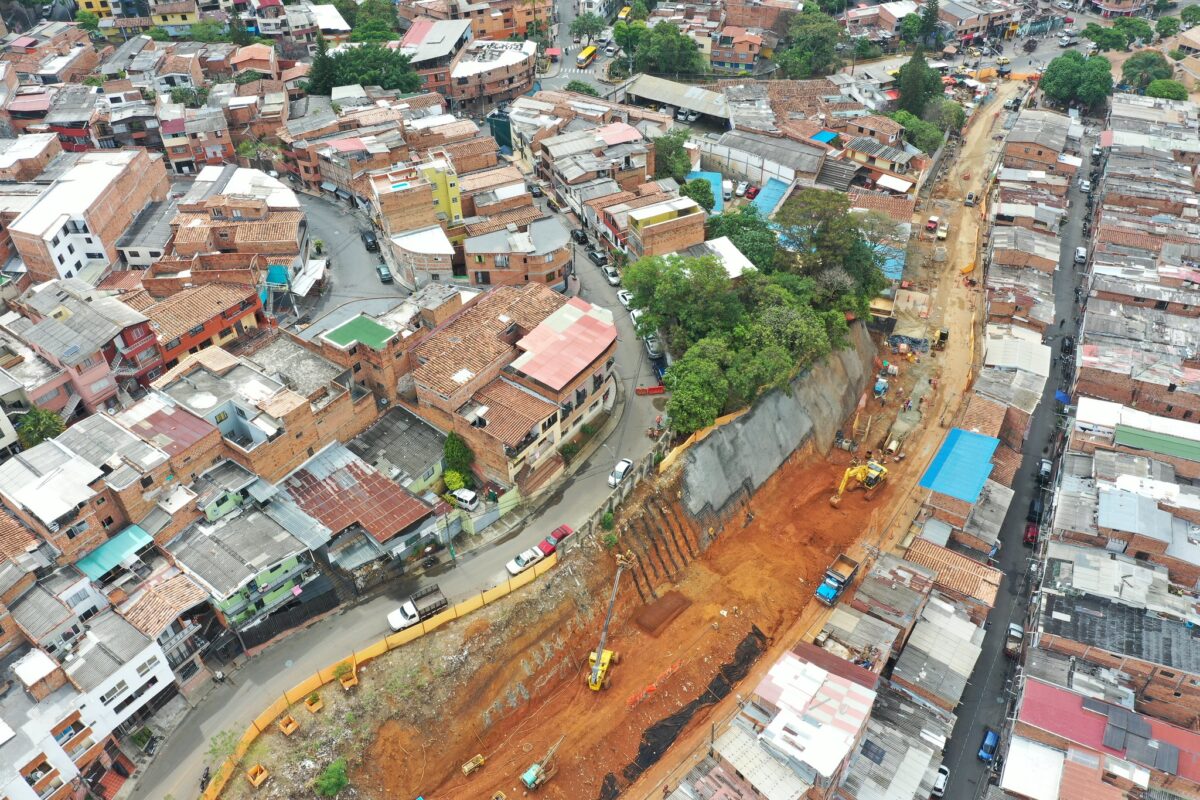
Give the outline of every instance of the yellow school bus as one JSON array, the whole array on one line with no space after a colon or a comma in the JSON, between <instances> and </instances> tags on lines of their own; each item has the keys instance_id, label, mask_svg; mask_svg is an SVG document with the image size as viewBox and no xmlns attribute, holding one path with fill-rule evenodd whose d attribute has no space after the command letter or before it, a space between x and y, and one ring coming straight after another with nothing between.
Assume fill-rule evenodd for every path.
<instances>
[{"instance_id":1,"label":"yellow school bus","mask_svg":"<svg viewBox=\"0 0 1200 800\"><path fill-rule=\"evenodd\" d=\"M581 51L577 58L577 67L581 69L587 69L593 62L597 55L598 51L596 46L588 46Z\"/></svg>"},{"instance_id":2,"label":"yellow school bus","mask_svg":"<svg viewBox=\"0 0 1200 800\"><path fill-rule=\"evenodd\" d=\"M632 6L626 6L621 9L617 17L617 21L628 21L630 16L632 12Z\"/></svg>"}]
</instances>

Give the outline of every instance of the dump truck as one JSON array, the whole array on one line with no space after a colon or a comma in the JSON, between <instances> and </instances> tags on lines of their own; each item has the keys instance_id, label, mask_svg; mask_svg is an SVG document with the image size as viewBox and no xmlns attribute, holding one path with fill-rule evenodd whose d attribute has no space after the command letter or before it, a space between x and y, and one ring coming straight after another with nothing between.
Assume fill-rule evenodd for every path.
<instances>
[{"instance_id":1,"label":"dump truck","mask_svg":"<svg viewBox=\"0 0 1200 800\"><path fill-rule=\"evenodd\" d=\"M859 562L843 554L839 554L832 564L827 568L823 581L816 591L816 597L828 606L834 606L845 589L853 580L859 567Z\"/></svg>"},{"instance_id":2,"label":"dump truck","mask_svg":"<svg viewBox=\"0 0 1200 800\"><path fill-rule=\"evenodd\" d=\"M401 631L423 620L433 616L448 606L448 600L436 584L415 593L399 607L388 615L388 623L393 631Z\"/></svg>"}]
</instances>

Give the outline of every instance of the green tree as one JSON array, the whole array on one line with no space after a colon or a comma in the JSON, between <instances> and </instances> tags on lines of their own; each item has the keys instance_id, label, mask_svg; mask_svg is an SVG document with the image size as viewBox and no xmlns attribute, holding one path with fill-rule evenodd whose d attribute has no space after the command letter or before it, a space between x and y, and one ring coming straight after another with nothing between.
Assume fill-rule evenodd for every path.
<instances>
[{"instance_id":1,"label":"green tree","mask_svg":"<svg viewBox=\"0 0 1200 800\"><path fill-rule=\"evenodd\" d=\"M940 73L928 66L922 51L919 47L908 62L901 66L897 80L899 94L898 107L902 110L907 111L917 117L921 117L929 100L943 93L943 86Z\"/></svg>"},{"instance_id":2,"label":"green tree","mask_svg":"<svg viewBox=\"0 0 1200 800\"><path fill-rule=\"evenodd\" d=\"M1157 79L1148 84L1145 90L1146 95L1150 97L1182 101L1188 99L1188 92L1184 84L1174 80L1162 79Z\"/></svg>"},{"instance_id":3,"label":"green tree","mask_svg":"<svg viewBox=\"0 0 1200 800\"><path fill-rule=\"evenodd\" d=\"M897 111L890 115L893 119L904 127L904 136L906 140L922 151L932 154L940 147L943 141L943 134L935 124L922 120L907 111Z\"/></svg>"},{"instance_id":4,"label":"green tree","mask_svg":"<svg viewBox=\"0 0 1200 800\"><path fill-rule=\"evenodd\" d=\"M1200 24L1200 6L1192 5L1183 8L1180 14L1180 18L1182 22L1191 25L1195 25Z\"/></svg>"},{"instance_id":5,"label":"green tree","mask_svg":"<svg viewBox=\"0 0 1200 800\"><path fill-rule=\"evenodd\" d=\"M199 89L184 87L171 88L170 94L171 102L193 108L199 108L207 101L208 89L204 88Z\"/></svg>"},{"instance_id":6,"label":"green tree","mask_svg":"<svg viewBox=\"0 0 1200 800\"><path fill-rule=\"evenodd\" d=\"M1122 67L1122 80L1137 89L1145 89L1152 81L1170 79L1173 74L1173 67L1163 54L1156 50L1146 50L1135 54L1126 60Z\"/></svg>"},{"instance_id":7,"label":"green tree","mask_svg":"<svg viewBox=\"0 0 1200 800\"><path fill-rule=\"evenodd\" d=\"M1102 52L1112 50L1127 50L1129 44L1128 37L1118 29L1101 26L1095 23L1090 23L1085 27L1082 35L1096 44L1098 50Z\"/></svg>"},{"instance_id":8,"label":"green tree","mask_svg":"<svg viewBox=\"0 0 1200 800\"><path fill-rule=\"evenodd\" d=\"M397 38L395 31L384 22L377 19L372 19L355 27L351 32L350 41L355 42L371 42L382 43L391 41Z\"/></svg>"},{"instance_id":9,"label":"green tree","mask_svg":"<svg viewBox=\"0 0 1200 800\"><path fill-rule=\"evenodd\" d=\"M1159 37L1165 39L1180 33L1181 23L1178 17L1162 17L1156 21L1155 31Z\"/></svg>"},{"instance_id":10,"label":"green tree","mask_svg":"<svg viewBox=\"0 0 1200 800\"><path fill-rule=\"evenodd\" d=\"M706 225L706 235L709 240L726 236L742 254L759 270L768 270L774 261L777 244L776 237L768 222L753 204L745 204L726 212L710 217Z\"/></svg>"},{"instance_id":11,"label":"green tree","mask_svg":"<svg viewBox=\"0 0 1200 800\"><path fill-rule=\"evenodd\" d=\"M807 6L794 16L789 27L789 35L794 45L776 56L776 63L783 77L799 79L804 79L831 74L841 67L841 60L836 49L842 35L842 28L836 20L812 6Z\"/></svg>"},{"instance_id":12,"label":"green tree","mask_svg":"<svg viewBox=\"0 0 1200 800\"><path fill-rule=\"evenodd\" d=\"M939 102L931 104L926 110L925 119L934 124L941 132L959 132L965 124L966 118L965 110L958 102L943 98Z\"/></svg>"},{"instance_id":13,"label":"green tree","mask_svg":"<svg viewBox=\"0 0 1200 800\"><path fill-rule=\"evenodd\" d=\"M104 82L103 77L92 75L86 77L81 81L82 85L94 87L102 87Z\"/></svg>"},{"instance_id":14,"label":"green tree","mask_svg":"<svg viewBox=\"0 0 1200 800\"><path fill-rule=\"evenodd\" d=\"M228 25L228 41L240 47L249 45L254 43L255 39L246 28L244 20L237 14L231 15Z\"/></svg>"},{"instance_id":15,"label":"green tree","mask_svg":"<svg viewBox=\"0 0 1200 800\"><path fill-rule=\"evenodd\" d=\"M1064 103L1076 101L1089 106L1094 106L1104 101L1105 97L1111 94L1113 85L1110 61L1097 55L1086 59L1082 54L1071 51L1053 59L1043 73L1040 86L1048 98Z\"/></svg>"},{"instance_id":16,"label":"green tree","mask_svg":"<svg viewBox=\"0 0 1200 800\"><path fill-rule=\"evenodd\" d=\"M681 127L661 136L654 140L655 150L655 178L662 178L671 177L681 184L691 168L691 162L684 145L689 136L690 132L688 128Z\"/></svg>"},{"instance_id":17,"label":"green tree","mask_svg":"<svg viewBox=\"0 0 1200 800\"><path fill-rule=\"evenodd\" d=\"M939 22L938 16L939 12L938 0L927 0L922 10L921 19L920 33L922 37L922 43L928 44L931 37L934 37L938 30Z\"/></svg>"},{"instance_id":18,"label":"green tree","mask_svg":"<svg viewBox=\"0 0 1200 800\"><path fill-rule=\"evenodd\" d=\"M906 43L911 45L919 43L922 39L922 18L920 14L909 14L902 18L898 27L898 33L900 38Z\"/></svg>"},{"instance_id":19,"label":"green tree","mask_svg":"<svg viewBox=\"0 0 1200 800\"><path fill-rule=\"evenodd\" d=\"M706 211L712 211L715 204L711 182L702 178L698 178L689 181L680 187L680 195L692 199Z\"/></svg>"},{"instance_id":20,"label":"green tree","mask_svg":"<svg viewBox=\"0 0 1200 800\"><path fill-rule=\"evenodd\" d=\"M625 56L631 58L635 56L639 47L649 36L649 29L644 22L636 21L632 22L617 22L612 28L613 41L621 48Z\"/></svg>"},{"instance_id":21,"label":"green tree","mask_svg":"<svg viewBox=\"0 0 1200 800\"><path fill-rule=\"evenodd\" d=\"M665 74L697 75L706 72L706 62L696 42L691 38L683 34L676 25L666 22L661 22L652 28L640 42L634 52L635 70L642 72ZM631 22L630 27L643 24Z\"/></svg>"},{"instance_id":22,"label":"green tree","mask_svg":"<svg viewBox=\"0 0 1200 800\"><path fill-rule=\"evenodd\" d=\"M358 4L353 0L333 0L333 4L337 9L345 22L353 29L357 23Z\"/></svg>"},{"instance_id":23,"label":"green tree","mask_svg":"<svg viewBox=\"0 0 1200 800\"><path fill-rule=\"evenodd\" d=\"M268 76L260 72L253 70L248 70L234 76L234 83L237 85L245 85L266 79Z\"/></svg>"},{"instance_id":24,"label":"green tree","mask_svg":"<svg viewBox=\"0 0 1200 800\"><path fill-rule=\"evenodd\" d=\"M188 38L194 41L206 43L211 43L224 41L228 38L224 25L213 21L203 20L192 25L189 30Z\"/></svg>"},{"instance_id":25,"label":"green tree","mask_svg":"<svg viewBox=\"0 0 1200 800\"><path fill-rule=\"evenodd\" d=\"M155 26L148 29L146 33L152 40L162 42L170 41L172 36L163 28L159 26Z\"/></svg>"},{"instance_id":26,"label":"green tree","mask_svg":"<svg viewBox=\"0 0 1200 800\"><path fill-rule=\"evenodd\" d=\"M729 395L729 385L725 373L725 365L719 356L729 351L723 341L716 339L699 343L669 367L664 376L664 384L671 394L666 406L674 429L684 435L712 425L725 408Z\"/></svg>"},{"instance_id":27,"label":"green tree","mask_svg":"<svg viewBox=\"0 0 1200 800\"><path fill-rule=\"evenodd\" d=\"M364 0L358 7L356 17L356 25L363 25L373 21L379 22L394 30L397 26L396 5L388 0Z\"/></svg>"},{"instance_id":28,"label":"green tree","mask_svg":"<svg viewBox=\"0 0 1200 800\"><path fill-rule=\"evenodd\" d=\"M347 761L343 758L339 758L334 761L315 779L313 787L316 794L321 797L328 798L336 797L349 783L347 775Z\"/></svg>"},{"instance_id":29,"label":"green tree","mask_svg":"<svg viewBox=\"0 0 1200 800\"><path fill-rule=\"evenodd\" d=\"M23 449L30 449L43 441L56 437L64 431L64 423L57 413L34 406L19 421L16 426L19 442Z\"/></svg>"},{"instance_id":30,"label":"green tree","mask_svg":"<svg viewBox=\"0 0 1200 800\"><path fill-rule=\"evenodd\" d=\"M446 469L457 472L465 478L472 473L472 467L475 457L469 446L458 434L450 432L445 439L443 456L445 463Z\"/></svg>"},{"instance_id":31,"label":"green tree","mask_svg":"<svg viewBox=\"0 0 1200 800\"><path fill-rule=\"evenodd\" d=\"M1151 41L1154 35L1154 31L1148 22L1142 18L1129 16L1130 17L1119 17L1114 23L1114 28L1124 34L1131 42L1136 39L1145 42Z\"/></svg>"},{"instance_id":32,"label":"green tree","mask_svg":"<svg viewBox=\"0 0 1200 800\"><path fill-rule=\"evenodd\" d=\"M307 87L310 94L328 96L334 87L355 84L380 86L386 90L398 90L404 92L416 92L420 86L420 79L411 67L408 56L375 43L371 43L340 51L330 57L321 44L309 75ZM366 0L364 7L373 0Z\"/></svg>"},{"instance_id":33,"label":"green tree","mask_svg":"<svg viewBox=\"0 0 1200 800\"><path fill-rule=\"evenodd\" d=\"M591 83L577 79L569 81L565 88L566 91L575 92L589 95L595 97L599 97L599 92Z\"/></svg>"},{"instance_id":34,"label":"green tree","mask_svg":"<svg viewBox=\"0 0 1200 800\"><path fill-rule=\"evenodd\" d=\"M714 257L689 258L674 256L642 258L625 269L623 284L634 294L632 304L646 312L639 322L639 333L660 332L668 349L675 354L682 354L698 341L712 335L728 334L743 319L744 312L723 265Z\"/></svg>"},{"instance_id":35,"label":"green tree","mask_svg":"<svg viewBox=\"0 0 1200 800\"><path fill-rule=\"evenodd\" d=\"M443 479L447 492L453 492L465 487L465 480L462 474L453 470L446 470L443 474Z\"/></svg>"},{"instance_id":36,"label":"green tree","mask_svg":"<svg viewBox=\"0 0 1200 800\"><path fill-rule=\"evenodd\" d=\"M1155 12L1159 14L1163 13L1176 4L1176 0L1155 0L1153 6Z\"/></svg>"},{"instance_id":37,"label":"green tree","mask_svg":"<svg viewBox=\"0 0 1200 800\"><path fill-rule=\"evenodd\" d=\"M874 59L883 55L883 49L865 37L859 37L854 40L854 54L856 59L860 61Z\"/></svg>"},{"instance_id":38,"label":"green tree","mask_svg":"<svg viewBox=\"0 0 1200 800\"><path fill-rule=\"evenodd\" d=\"M607 26L605 19L597 14L588 12L579 15L571 22L569 31L572 35L587 39L587 43L591 44L594 38L601 34Z\"/></svg>"},{"instance_id":39,"label":"green tree","mask_svg":"<svg viewBox=\"0 0 1200 800\"><path fill-rule=\"evenodd\" d=\"M649 10L646 4L643 0L634 0L631 7L630 19L643 21L647 19L649 15Z\"/></svg>"},{"instance_id":40,"label":"green tree","mask_svg":"<svg viewBox=\"0 0 1200 800\"><path fill-rule=\"evenodd\" d=\"M81 29L93 33L98 31L100 18L97 14L86 10L80 10L76 12L75 21Z\"/></svg>"}]
</instances>

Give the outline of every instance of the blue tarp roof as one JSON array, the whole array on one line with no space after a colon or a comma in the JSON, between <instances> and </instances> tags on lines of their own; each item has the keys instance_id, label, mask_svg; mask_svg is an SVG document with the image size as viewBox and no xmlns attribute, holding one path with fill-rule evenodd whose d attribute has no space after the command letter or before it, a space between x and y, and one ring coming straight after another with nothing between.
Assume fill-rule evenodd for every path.
<instances>
[{"instance_id":1,"label":"blue tarp roof","mask_svg":"<svg viewBox=\"0 0 1200 800\"><path fill-rule=\"evenodd\" d=\"M828 143L836 139L838 134L832 131L823 130L810 137L812 140L824 143Z\"/></svg>"},{"instance_id":2,"label":"blue tarp roof","mask_svg":"<svg viewBox=\"0 0 1200 800\"><path fill-rule=\"evenodd\" d=\"M906 250L884 246L881 249L884 255L884 262L882 266L882 271L889 280L898 281L902 278L906 262Z\"/></svg>"},{"instance_id":3,"label":"blue tarp roof","mask_svg":"<svg viewBox=\"0 0 1200 800\"><path fill-rule=\"evenodd\" d=\"M997 438L955 428L951 430L920 482L919 486L971 503L976 501L993 468L990 460L999 443Z\"/></svg>"},{"instance_id":4,"label":"blue tarp roof","mask_svg":"<svg viewBox=\"0 0 1200 800\"><path fill-rule=\"evenodd\" d=\"M714 205L712 213L722 213L724 204L722 188L722 177L720 173L699 171L694 171L688 173L685 177L686 182L696 179L702 179L707 181L711 184L714 200Z\"/></svg>"},{"instance_id":5,"label":"blue tarp roof","mask_svg":"<svg viewBox=\"0 0 1200 800\"><path fill-rule=\"evenodd\" d=\"M90 579L97 580L152 541L152 537L138 525L131 525L80 560L75 565Z\"/></svg>"},{"instance_id":6,"label":"blue tarp roof","mask_svg":"<svg viewBox=\"0 0 1200 800\"><path fill-rule=\"evenodd\" d=\"M288 268L284 265L269 265L267 273L267 283L278 286L289 286Z\"/></svg>"},{"instance_id":7,"label":"blue tarp roof","mask_svg":"<svg viewBox=\"0 0 1200 800\"><path fill-rule=\"evenodd\" d=\"M776 209L789 191L789 184L777 178L770 178L753 200L752 203L764 217L769 217Z\"/></svg>"}]
</instances>

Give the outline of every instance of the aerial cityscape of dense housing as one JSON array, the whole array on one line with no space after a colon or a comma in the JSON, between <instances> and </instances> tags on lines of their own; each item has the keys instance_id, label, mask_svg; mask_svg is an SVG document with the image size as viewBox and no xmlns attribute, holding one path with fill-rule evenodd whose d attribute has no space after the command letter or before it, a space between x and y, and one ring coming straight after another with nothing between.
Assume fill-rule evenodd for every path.
<instances>
[{"instance_id":1,"label":"aerial cityscape of dense housing","mask_svg":"<svg viewBox=\"0 0 1200 800\"><path fill-rule=\"evenodd\" d=\"M0 800L358 797L734 800L1200 800L1200 97L1200 6L1191 0L894 0L890 2L506 0L58 0L0 6Z\"/></svg>"}]
</instances>

